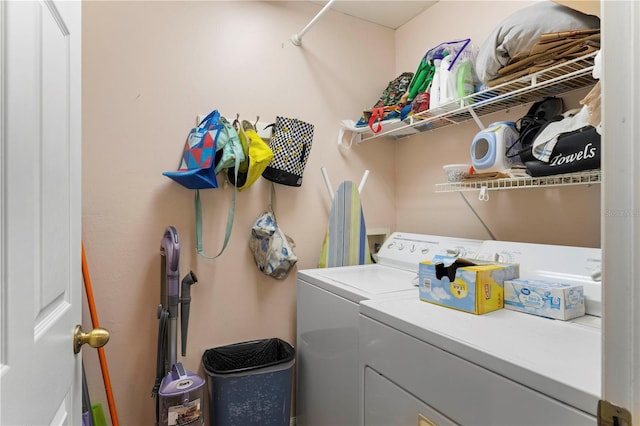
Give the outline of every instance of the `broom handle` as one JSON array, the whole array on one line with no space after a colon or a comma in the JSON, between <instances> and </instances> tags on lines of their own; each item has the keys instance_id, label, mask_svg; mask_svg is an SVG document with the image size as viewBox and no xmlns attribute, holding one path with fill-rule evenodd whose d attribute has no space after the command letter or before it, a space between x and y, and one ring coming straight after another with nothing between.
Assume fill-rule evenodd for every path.
<instances>
[{"instance_id":1,"label":"broom handle","mask_svg":"<svg viewBox=\"0 0 640 426\"><path fill-rule=\"evenodd\" d=\"M102 373L109 409L111 420L113 426L119 426L118 418L113 395L108 368L106 357L103 346L97 349ZM83 242L82 243L82 268L83 276L87 299L89 307L93 328L99 327L99 322L95 305L91 281Z\"/></svg>"}]
</instances>

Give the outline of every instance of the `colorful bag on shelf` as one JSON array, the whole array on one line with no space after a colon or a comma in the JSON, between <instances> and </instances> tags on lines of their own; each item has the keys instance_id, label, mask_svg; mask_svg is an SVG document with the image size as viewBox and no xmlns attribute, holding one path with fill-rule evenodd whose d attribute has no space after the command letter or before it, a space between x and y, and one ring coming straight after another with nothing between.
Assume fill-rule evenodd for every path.
<instances>
[{"instance_id":1,"label":"colorful bag on shelf","mask_svg":"<svg viewBox=\"0 0 640 426\"><path fill-rule=\"evenodd\" d=\"M381 122L393 118L402 118L401 113L406 103L406 94L410 84L414 76L413 72L404 72L389 83L376 103L369 109L364 110L360 119L356 126L367 126L375 133L379 133L382 128Z\"/></svg>"},{"instance_id":2,"label":"colorful bag on shelf","mask_svg":"<svg viewBox=\"0 0 640 426\"><path fill-rule=\"evenodd\" d=\"M379 133L382 128L381 122L392 118L396 118L400 117L401 113L401 108L398 106L386 106L382 107L377 107L370 110L364 110L363 113L362 119L374 133Z\"/></svg>"},{"instance_id":3,"label":"colorful bag on shelf","mask_svg":"<svg viewBox=\"0 0 640 426\"><path fill-rule=\"evenodd\" d=\"M417 94L411 103L411 110L412 114L418 114L424 111L427 111L430 107L430 92L422 92Z\"/></svg>"},{"instance_id":4,"label":"colorful bag on shelf","mask_svg":"<svg viewBox=\"0 0 640 426\"><path fill-rule=\"evenodd\" d=\"M406 93L411 83L415 73L409 72L404 72L393 80L389 82L378 101L374 104L372 108L378 108L388 106L403 106L407 102L402 100L405 93Z\"/></svg>"},{"instance_id":5,"label":"colorful bag on shelf","mask_svg":"<svg viewBox=\"0 0 640 426\"><path fill-rule=\"evenodd\" d=\"M407 102L411 102L415 100L418 95L422 93L428 93L429 87L433 79L435 71L435 67L432 61L427 58L426 54L422 59L407 90Z\"/></svg>"},{"instance_id":6,"label":"colorful bag on shelf","mask_svg":"<svg viewBox=\"0 0 640 426\"><path fill-rule=\"evenodd\" d=\"M274 154L273 160L265 169L261 176L272 182L290 186L301 186L303 174L311 150L314 132L314 125L295 118L288 118L278 116L272 129L272 135L268 143Z\"/></svg>"}]
</instances>

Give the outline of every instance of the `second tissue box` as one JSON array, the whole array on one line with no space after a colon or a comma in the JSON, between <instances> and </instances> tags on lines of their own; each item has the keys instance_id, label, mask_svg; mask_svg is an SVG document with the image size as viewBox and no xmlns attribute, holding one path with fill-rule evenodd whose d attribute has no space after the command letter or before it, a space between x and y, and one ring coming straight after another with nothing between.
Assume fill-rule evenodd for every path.
<instances>
[{"instance_id":1,"label":"second tissue box","mask_svg":"<svg viewBox=\"0 0 640 426\"><path fill-rule=\"evenodd\" d=\"M564 283L551 282L536 280L515 279L504 281L504 308L555 319L567 320L581 316L585 314L584 292L582 286Z\"/></svg>"}]
</instances>

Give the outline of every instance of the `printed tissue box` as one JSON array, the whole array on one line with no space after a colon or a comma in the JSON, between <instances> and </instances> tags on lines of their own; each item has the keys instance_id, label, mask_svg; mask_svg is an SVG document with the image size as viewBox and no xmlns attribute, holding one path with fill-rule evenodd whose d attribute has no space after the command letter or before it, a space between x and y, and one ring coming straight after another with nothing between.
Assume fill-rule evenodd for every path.
<instances>
[{"instance_id":1,"label":"printed tissue box","mask_svg":"<svg viewBox=\"0 0 640 426\"><path fill-rule=\"evenodd\" d=\"M567 320L581 316L585 314L584 290L581 285L533 280L516 279L505 281L504 286L504 308L541 316L556 319Z\"/></svg>"},{"instance_id":2,"label":"printed tissue box","mask_svg":"<svg viewBox=\"0 0 640 426\"><path fill-rule=\"evenodd\" d=\"M482 314L503 308L503 289L504 281L519 278L519 264L498 263L472 259L466 259L443 256L435 256L432 261L424 261L419 264L419 294L421 300L475 314Z\"/></svg>"}]
</instances>

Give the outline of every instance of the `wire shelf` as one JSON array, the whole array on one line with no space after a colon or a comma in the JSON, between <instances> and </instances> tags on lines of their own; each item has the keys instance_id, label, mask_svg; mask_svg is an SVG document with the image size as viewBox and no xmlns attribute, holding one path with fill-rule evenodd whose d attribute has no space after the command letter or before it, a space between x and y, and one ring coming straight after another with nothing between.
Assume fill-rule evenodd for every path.
<instances>
[{"instance_id":1,"label":"wire shelf","mask_svg":"<svg viewBox=\"0 0 640 426\"><path fill-rule=\"evenodd\" d=\"M601 181L601 169L580 172L539 177L521 177L494 179L492 180L462 182L449 182L436 184L436 193L477 191L486 188L486 190L493 190L550 187L599 184Z\"/></svg>"},{"instance_id":2,"label":"wire shelf","mask_svg":"<svg viewBox=\"0 0 640 426\"><path fill-rule=\"evenodd\" d=\"M594 58L597 52L593 52L584 56L567 61L529 75L481 91L436 108L412 115L403 121L397 120L382 121L382 131L376 135L371 132L364 132L361 142L380 137L400 138L454 124L459 124L472 119L535 101L548 96L554 96L594 85L596 81L591 74L594 64Z\"/></svg>"}]
</instances>

